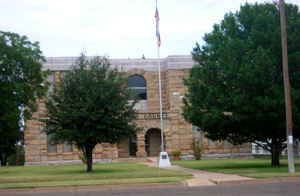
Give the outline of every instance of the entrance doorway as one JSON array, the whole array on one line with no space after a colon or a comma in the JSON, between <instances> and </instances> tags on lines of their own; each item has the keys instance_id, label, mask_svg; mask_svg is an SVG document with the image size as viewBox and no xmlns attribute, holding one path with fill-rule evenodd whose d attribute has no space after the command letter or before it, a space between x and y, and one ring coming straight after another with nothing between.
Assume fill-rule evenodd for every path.
<instances>
[{"instance_id":1,"label":"entrance doorway","mask_svg":"<svg viewBox=\"0 0 300 196\"><path fill-rule=\"evenodd\" d=\"M158 156L161 150L161 130L156 128L153 128L148 130L145 136L145 150L147 154L147 156Z\"/></svg>"},{"instance_id":2,"label":"entrance doorway","mask_svg":"<svg viewBox=\"0 0 300 196\"><path fill-rule=\"evenodd\" d=\"M118 143L118 156L119 158L123 158L136 157L137 148L137 144L136 135L135 137L131 137L123 139L122 141Z\"/></svg>"},{"instance_id":3,"label":"entrance doorway","mask_svg":"<svg viewBox=\"0 0 300 196\"><path fill-rule=\"evenodd\" d=\"M136 136L134 137L130 137L129 140L129 156L132 157L136 157L137 147L137 141Z\"/></svg>"}]
</instances>

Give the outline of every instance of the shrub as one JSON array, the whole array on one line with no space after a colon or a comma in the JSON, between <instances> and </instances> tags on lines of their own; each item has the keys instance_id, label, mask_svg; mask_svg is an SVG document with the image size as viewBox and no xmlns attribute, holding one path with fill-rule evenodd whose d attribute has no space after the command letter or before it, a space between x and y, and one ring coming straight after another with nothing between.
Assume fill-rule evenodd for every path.
<instances>
[{"instance_id":1,"label":"shrub","mask_svg":"<svg viewBox=\"0 0 300 196\"><path fill-rule=\"evenodd\" d=\"M195 159L198 160L200 160L202 155L202 150L199 144L198 143L194 141L192 145L192 147Z\"/></svg>"}]
</instances>

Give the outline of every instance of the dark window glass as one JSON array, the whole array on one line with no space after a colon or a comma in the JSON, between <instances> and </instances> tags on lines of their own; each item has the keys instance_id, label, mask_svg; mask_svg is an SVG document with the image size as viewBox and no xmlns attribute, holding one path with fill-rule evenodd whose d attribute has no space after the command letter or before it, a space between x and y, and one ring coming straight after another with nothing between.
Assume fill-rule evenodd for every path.
<instances>
[{"instance_id":1,"label":"dark window glass","mask_svg":"<svg viewBox=\"0 0 300 196\"><path fill-rule=\"evenodd\" d=\"M65 141L63 144L63 152L73 152L72 143L73 142Z\"/></svg>"},{"instance_id":2,"label":"dark window glass","mask_svg":"<svg viewBox=\"0 0 300 196\"><path fill-rule=\"evenodd\" d=\"M129 77L127 81L127 86L130 90L131 89L133 95L132 99L136 98L135 97L141 100L146 100L147 98L146 81L143 77L136 75Z\"/></svg>"},{"instance_id":3,"label":"dark window glass","mask_svg":"<svg viewBox=\"0 0 300 196\"><path fill-rule=\"evenodd\" d=\"M214 141L210 139L208 139L208 146L214 147L215 145L216 147L216 141Z\"/></svg>"},{"instance_id":4,"label":"dark window glass","mask_svg":"<svg viewBox=\"0 0 300 196\"><path fill-rule=\"evenodd\" d=\"M140 76L136 75L129 77L127 82L127 86L130 87L146 87L146 82L144 78Z\"/></svg>"},{"instance_id":5,"label":"dark window glass","mask_svg":"<svg viewBox=\"0 0 300 196\"><path fill-rule=\"evenodd\" d=\"M57 146L52 140L53 135L51 134L49 135L47 135L47 152L50 153L56 153L57 151Z\"/></svg>"},{"instance_id":6,"label":"dark window glass","mask_svg":"<svg viewBox=\"0 0 300 196\"><path fill-rule=\"evenodd\" d=\"M50 84L48 88L47 95L48 98L54 91L54 85L55 87L54 80L55 82L54 76L54 72L50 72L52 73L47 77L47 82L51 83Z\"/></svg>"}]
</instances>

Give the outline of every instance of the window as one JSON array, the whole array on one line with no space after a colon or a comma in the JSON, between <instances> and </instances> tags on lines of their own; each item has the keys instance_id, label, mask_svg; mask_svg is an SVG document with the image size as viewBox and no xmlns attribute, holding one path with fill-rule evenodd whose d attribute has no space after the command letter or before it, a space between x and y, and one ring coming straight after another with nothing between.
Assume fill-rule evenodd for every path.
<instances>
[{"instance_id":1,"label":"window","mask_svg":"<svg viewBox=\"0 0 300 196\"><path fill-rule=\"evenodd\" d=\"M67 72L65 71L60 71L59 76L60 81L66 76Z\"/></svg>"},{"instance_id":2,"label":"window","mask_svg":"<svg viewBox=\"0 0 300 196\"><path fill-rule=\"evenodd\" d=\"M47 82L51 83L50 84L48 88L47 95L48 98L54 91L54 85L55 79L53 78L55 78L54 74L55 76L54 72L50 72L52 73L47 77Z\"/></svg>"},{"instance_id":3,"label":"window","mask_svg":"<svg viewBox=\"0 0 300 196\"><path fill-rule=\"evenodd\" d=\"M232 147L233 145L228 141L227 140L223 141L224 143L224 147Z\"/></svg>"},{"instance_id":4,"label":"window","mask_svg":"<svg viewBox=\"0 0 300 196\"><path fill-rule=\"evenodd\" d=\"M50 153L56 153L57 151L57 147L56 142L55 144L52 140L53 136L52 134L48 135L47 136L47 152Z\"/></svg>"},{"instance_id":5,"label":"window","mask_svg":"<svg viewBox=\"0 0 300 196\"><path fill-rule=\"evenodd\" d=\"M197 145L202 146L202 141L203 143L202 136L203 134L201 128L194 126L192 126L193 133L194 139L194 141Z\"/></svg>"},{"instance_id":6,"label":"window","mask_svg":"<svg viewBox=\"0 0 300 196\"><path fill-rule=\"evenodd\" d=\"M146 80L143 77L136 75L129 77L127 81L127 87L132 90L132 95L133 93L132 101L135 97L136 98L140 100L147 100Z\"/></svg>"},{"instance_id":7,"label":"window","mask_svg":"<svg viewBox=\"0 0 300 196\"><path fill-rule=\"evenodd\" d=\"M73 152L72 146L72 142L68 141L65 141L63 144L63 152Z\"/></svg>"},{"instance_id":8,"label":"window","mask_svg":"<svg viewBox=\"0 0 300 196\"><path fill-rule=\"evenodd\" d=\"M216 141L210 140L212 139L208 139L208 146L211 147L215 147L216 145Z\"/></svg>"}]
</instances>

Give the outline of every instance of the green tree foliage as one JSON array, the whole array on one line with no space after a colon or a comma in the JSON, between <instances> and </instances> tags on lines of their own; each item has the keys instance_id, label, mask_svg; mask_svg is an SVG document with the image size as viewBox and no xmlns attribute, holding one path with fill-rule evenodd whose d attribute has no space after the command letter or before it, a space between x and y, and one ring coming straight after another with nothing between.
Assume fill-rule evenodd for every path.
<instances>
[{"instance_id":1,"label":"green tree foliage","mask_svg":"<svg viewBox=\"0 0 300 196\"><path fill-rule=\"evenodd\" d=\"M239 144L246 142L262 142L266 144L257 143L272 153L272 166L279 166L279 157L282 150L286 148L285 100L284 95L282 65L280 19L279 9L276 4L264 3L266 4L244 4L238 12L226 14L220 24L215 24L212 31L204 36L205 43L201 46L197 43L192 53L194 60L198 63L190 70L190 78L185 81L188 91L184 100L184 116L188 121L204 130L209 138L213 140L228 140L232 143ZM299 138L300 76L300 14L297 6L288 4L286 8L288 51L294 127L294 137Z\"/></svg>"},{"instance_id":2,"label":"green tree foliage","mask_svg":"<svg viewBox=\"0 0 300 196\"><path fill-rule=\"evenodd\" d=\"M6 165L8 156L15 152L16 144L19 141L23 139L23 132L21 132L23 125L22 121L31 118L32 113L37 110L37 100L45 94L47 85L41 85L46 76L46 71L44 74L41 70L42 66L40 62L44 61L38 42L33 43L29 41L27 37L13 33L0 31L0 160L2 165Z\"/></svg>"},{"instance_id":3,"label":"green tree foliage","mask_svg":"<svg viewBox=\"0 0 300 196\"><path fill-rule=\"evenodd\" d=\"M51 96L46 103L48 111L48 118L44 121L46 125L45 133L54 135L54 140L58 142L67 141L73 141L76 145L84 154L87 166L87 172L92 171L92 165L93 161L92 152L96 145L104 142L111 143L118 143L122 138L133 136L138 129L133 121L137 117L134 108L134 103L129 105L130 93L126 86L126 79L123 74L114 69L111 69L107 59L98 57L89 60L82 54L73 67L71 71L66 74L61 80L54 93Z\"/></svg>"}]
</instances>

